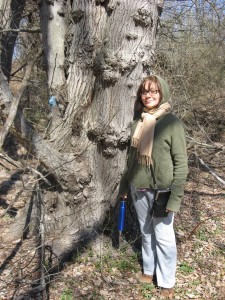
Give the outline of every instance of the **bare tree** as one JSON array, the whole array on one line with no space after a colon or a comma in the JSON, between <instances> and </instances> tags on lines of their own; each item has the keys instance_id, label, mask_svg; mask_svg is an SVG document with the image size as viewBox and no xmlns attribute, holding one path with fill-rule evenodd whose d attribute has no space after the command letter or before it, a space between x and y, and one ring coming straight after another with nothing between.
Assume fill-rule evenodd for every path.
<instances>
[{"instance_id":1,"label":"bare tree","mask_svg":"<svg viewBox=\"0 0 225 300\"><path fill-rule=\"evenodd\" d=\"M208 144L215 147L214 142L220 142L219 137L223 130L224 90L224 61L223 54L225 47L223 36L225 22L224 3L215 0L209 1L168 1L164 7L164 11L161 18L160 23L156 53L156 61L155 68L164 74L173 84L173 104L176 111L185 121L192 133L192 137L199 143ZM200 139L200 131L201 133L201 142ZM219 123L216 126L215 122Z\"/></svg>"}]
</instances>

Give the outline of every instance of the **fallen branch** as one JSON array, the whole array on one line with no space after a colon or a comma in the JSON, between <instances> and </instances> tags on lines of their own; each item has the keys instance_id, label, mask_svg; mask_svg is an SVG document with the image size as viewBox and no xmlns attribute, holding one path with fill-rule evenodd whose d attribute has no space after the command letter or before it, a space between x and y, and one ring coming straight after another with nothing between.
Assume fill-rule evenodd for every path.
<instances>
[{"instance_id":1,"label":"fallen branch","mask_svg":"<svg viewBox=\"0 0 225 300\"><path fill-rule=\"evenodd\" d=\"M224 185L225 185L225 181L216 174L206 163L205 165L205 162L195 154L196 157L203 166L208 170L210 174L214 176L218 181Z\"/></svg>"},{"instance_id":2,"label":"fallen branch","mask_svg":"<svg viewBox=\"0 0 225 300\"><path fill-rule=\"evenodd\" d=\"M187 135L186 137L188 141L189 140L190 140L190 144L189 148L190 147L194 144L198 145L204 148L206 148L218 150L224 150L224 146L223 145L219 145L219 146L215 144L212 145L200 142L191 137Z\"/></svg>"}]
</instances>

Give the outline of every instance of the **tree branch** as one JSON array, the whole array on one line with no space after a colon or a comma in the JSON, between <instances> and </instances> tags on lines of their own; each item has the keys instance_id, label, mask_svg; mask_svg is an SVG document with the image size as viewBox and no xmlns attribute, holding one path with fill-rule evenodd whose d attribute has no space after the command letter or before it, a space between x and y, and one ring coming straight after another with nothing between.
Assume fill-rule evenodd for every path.
<instances>
[{"instance_id":1,"label":"tree branch","mask_svg":"<svg viewBox=\"0 0 225 300\"><path fill-rule=\"evenodd\" d=\"M13 122L15 118L20 100L26 87L27 87L30 76L33 66L36 61L40 56L42 52L42 49L41 49L31 62L27 65L24 77L20 88L16 95L14 96L9 110L9 114L3 128L1 129L0 134L0 149L2 148L6 137Z\"/></svg>"},{"instance_id":2,"label":"tree branch","mask_svg":"<svg viewBox=\"0 0 225 300\"><path fill-rule=\"evenodd\" d=\"M39 28L35 28L19 29L14 29L10 28L8 29L1 29L0 31L1 33L8 32L16 32L21 33L19 32L34 33L41 33L41 29Z\"/></svg>"}]
</instances>

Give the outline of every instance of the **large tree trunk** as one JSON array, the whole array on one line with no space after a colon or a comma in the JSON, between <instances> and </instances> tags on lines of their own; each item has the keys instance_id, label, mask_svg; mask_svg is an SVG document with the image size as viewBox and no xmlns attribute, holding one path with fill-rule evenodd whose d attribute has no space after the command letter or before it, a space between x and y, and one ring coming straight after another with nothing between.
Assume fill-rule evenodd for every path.
<instances>
[{"instance_id":1,"label":"large tree trunk","mask_svg":"<svg viewBox=\"0 0 225 300\"><path fill-rule=\"evenodd\" d=\"M48 238L54 230L54 236L50 243L55 253L63 255L72 249L81 239L96 234L105 217L107 212L116 202L118 184L124 167L129 134L137 88L141 79L150 72L155 46L155 38L159 11L162 1L142 1L114 0L108 1L86 0L66 1L62 0L48 1L39 1L42 27L45 60L48 77L49 93L56 97L57 103L52 112L52 122L47 134L48 138L42 139L40 135L34 134L29 135L33 151L48 171L55 176L55 192L45 192L45 198L46 208L45 223ZM22 220L21 230L26 222L20 215L18 219ZM22 116L18 114L17 123L23 121Z\"/></svg>"}]
</instances>

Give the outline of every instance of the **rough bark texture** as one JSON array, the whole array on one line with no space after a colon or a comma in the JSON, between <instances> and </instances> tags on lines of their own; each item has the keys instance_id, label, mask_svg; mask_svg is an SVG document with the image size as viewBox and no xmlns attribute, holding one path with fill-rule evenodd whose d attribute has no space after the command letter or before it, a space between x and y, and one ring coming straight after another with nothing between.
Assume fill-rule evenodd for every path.
<instances>
[{"instance_id":1,"label":"rough bark texture","mask_svg":"<svg viewBox=\"0 0 225 300\"><path fill-rule=\"evenodd\" d=\"M48 132L48 139L43 139L38 135L33 133L29 135L33 150L48 171L54 175L55 191L46 193L44 199L46 206L45 226L48 238L47 242L53 247L53 251L60 256L71 250L73 246L86 237L96 234L105 217L107 211L116 204L117 189L121 174L124 167L129 134L137 88L141 79L150 72L154 53L158 14L162 1L114 0L100 1L88 0L60 1L39 1L41 17L44 49L50 94L54 95L57 100L57 106L53 108L52 117L52 124ZM25 128L23 119L18 113L17 122L17 128ZM25 221L21 221L21 229ZM25 220L19 216L20 220Z\"/></svg>"}]
</instances>

